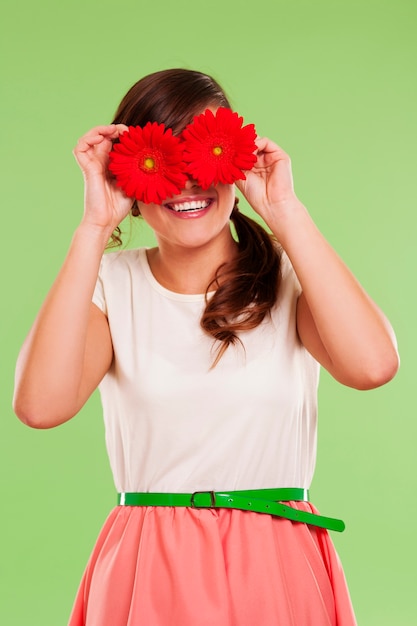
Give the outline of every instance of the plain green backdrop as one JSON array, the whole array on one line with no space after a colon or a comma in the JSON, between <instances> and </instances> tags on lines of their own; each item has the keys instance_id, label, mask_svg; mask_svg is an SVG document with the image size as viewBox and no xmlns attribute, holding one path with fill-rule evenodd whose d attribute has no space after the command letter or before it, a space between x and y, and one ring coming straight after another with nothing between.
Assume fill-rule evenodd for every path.
<instances>
[{"instance_id":1,"label":"plain green backdrop","mask_svg":"<svg viewBox=\"0 0 417 626\"><path fill-rule=\"evenodd\" d=\"M1 470L0 623L6 626L64 626L87 559L101 525L116 499L105 451L100 403L97 392L74 420L52 431L34 431L15 419L11 407L14 366L19 347L61 263L83 208L83 180L70 151L79 137L92 126L108 122L125 91L144 74L168 67L189 67L213 74L225 88L236 110L286 149L292 157L297 194L310 210L318 225L391 319L398 336L403 366L394 381L380 389L364 393L341 387L324 372L321 380L318 463L312 491L313 500L323 511L346 519L346 533L333 536L344 565L360 626L410 626L416 623L416 404L415 400L416 302L415 288L416 192L416 28L417 6L415 0L286 1L200 0L119 1L97 0L46 1L17 0L3 3L1 14L1 212L2 218L1 273L1 421L0 456ZM130 244L151 243L150 234L140 226Z\"/></svg>"}]
</instances>

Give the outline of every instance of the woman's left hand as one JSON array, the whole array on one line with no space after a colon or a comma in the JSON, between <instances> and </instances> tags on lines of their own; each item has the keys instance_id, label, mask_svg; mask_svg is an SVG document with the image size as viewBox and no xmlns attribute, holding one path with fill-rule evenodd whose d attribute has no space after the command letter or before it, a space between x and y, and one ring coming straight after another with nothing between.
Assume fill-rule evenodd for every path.
<instances>
[{"instance_id":1,"label":"woman's left hand","mask_svg":"<svg viewBox=\"0 0 417 626\"><path fill-rule=\"evenodd\" d=\"M301 204L295 194L294 189L290 157L275 143L265 137L258 137L256 143L258 147L257 160L252 170L245 172L246 180L236 182L236 184L254 210L255 210L269 226L272 218L273 223L295 206Z\"/></svg>"}]
</instances>

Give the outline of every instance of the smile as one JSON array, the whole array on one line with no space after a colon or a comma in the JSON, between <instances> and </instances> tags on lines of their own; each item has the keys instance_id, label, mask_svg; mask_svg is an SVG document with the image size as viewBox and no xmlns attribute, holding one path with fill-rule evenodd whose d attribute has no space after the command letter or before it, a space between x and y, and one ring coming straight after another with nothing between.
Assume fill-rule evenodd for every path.
<instances>
[{"instance_id":1,"label":"smile","mask_svg":"<svg viewBox=\"0 0 417 626\"><path fill-rule=\"evenodd\" d=\"M165 206L169 209L178 212L185 212L198 211L208 208L212 203L212 199L205 199L207 200L193 201L183 202L167 203Z\"/></svg>"}]
</instances>

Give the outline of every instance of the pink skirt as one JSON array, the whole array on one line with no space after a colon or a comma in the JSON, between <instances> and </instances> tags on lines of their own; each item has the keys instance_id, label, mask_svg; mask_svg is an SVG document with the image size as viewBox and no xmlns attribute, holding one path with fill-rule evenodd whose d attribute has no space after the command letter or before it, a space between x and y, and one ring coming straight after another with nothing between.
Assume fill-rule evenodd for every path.
<instances>
[{"instance_id":1,"label":"pink skirt","mask_svg":"<svg viewBox=\"0 0 417 626\"><path fill-rule=\"evenodd\" d=\"M255 626L355 626L356 622L341 564L326 530L276 517L247 511L219 509L196 509L175 507L139 507L117 506L110 514L99 536L82 579L68 626ZM311 504L304 502L290 502L292 507L318 513Z\"/></svg>"}]
</instances>

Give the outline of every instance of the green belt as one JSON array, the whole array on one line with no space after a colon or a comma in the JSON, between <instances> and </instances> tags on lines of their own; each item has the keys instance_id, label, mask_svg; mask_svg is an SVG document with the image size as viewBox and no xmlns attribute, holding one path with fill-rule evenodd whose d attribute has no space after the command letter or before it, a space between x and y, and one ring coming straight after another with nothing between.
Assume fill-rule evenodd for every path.
<instances>
[{"instance_id":1,"label":"green belt","mask_svg":"<svg viewBox=\"0 0 417 626\"><path fill-rule=\"evenodd\" d=\"M131 506L171 506L189 507L198 509L205 508L223 508L249 510L260 513L264 513L340 532L344 531L345 525L342 520L327 517L308 512L298 510L282 503L282 501L308 501L309 497L308 490L300 488L281 488L277 489L267 489L240 491L217 492L211 491L197 491L193 493L118 493L118 505Z\"/></svg>"}]
</instances>

